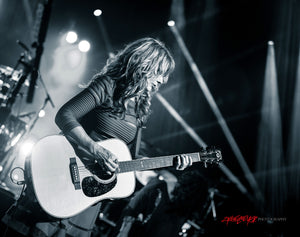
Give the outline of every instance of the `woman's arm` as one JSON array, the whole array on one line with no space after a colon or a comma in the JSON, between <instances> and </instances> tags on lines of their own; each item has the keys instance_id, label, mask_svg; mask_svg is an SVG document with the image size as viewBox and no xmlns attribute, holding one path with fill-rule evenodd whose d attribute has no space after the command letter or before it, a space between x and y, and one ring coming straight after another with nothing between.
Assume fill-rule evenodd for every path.
<instances>
[{"instance_id":1,"label":"woman's arm","mask_svg":"<svg viewBox=\"0 0 300 237\"><path fill-rule=\"evenodd\" d=\"M67 132L66 137L70 142L75 143L78 145L81 152L84 152L86 158L87 157L92 158L96 160L101 159L103 160L105 164L109 171L113 172L118 168L117 159L113 154L104 148L92 139L90 137L85 131L82 126L77 126Z\"/></svg>"},{"instance_id":2,"label":"woman's arm","mask_svg":"<svg viewBox=\"0 0 300 237\"><path fill-rule=\"evenodd\" d=\"M107 96L107 85L100 86L97 87L97 94L94 90L86 89L74 97L61 107L61 108L56 115L55 121L58 126L63 132L68 140L73 143L84 149L84 151L91 155L87 157L92 157L97 160L98 159L103 159L105 164L110 171L115 171L117 165L115 161L116 159L111 153L102 147L89 136L79 122L79 119L101 104L106 100Z\"/></svg>"}]
</instances>

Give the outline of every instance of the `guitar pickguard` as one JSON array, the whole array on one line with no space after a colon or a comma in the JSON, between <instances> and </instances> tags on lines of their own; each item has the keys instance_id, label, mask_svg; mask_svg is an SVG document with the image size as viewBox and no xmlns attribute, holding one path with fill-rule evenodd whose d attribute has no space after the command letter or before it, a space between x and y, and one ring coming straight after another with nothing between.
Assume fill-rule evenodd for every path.
<instances>
[{"instance_id":1,"label":"guitar pickguard","mask_svg":"<svg viewBox=\"0 0 300 237\"><path fill-rule=\"evenodd\" d=\"M89 197L94 197L102 195L108 192L114 188L117 182L117 180L116 178L111 182L107 184L103 184L97 181L94 177L90 176L89 177L85 177L82 181L82 189L85 195Z\"/></svg>"},{"instance_id":2,"label":"guitar pickguard","mask_svg":"<svg viewBox=\"0 0 300 237\"><path fill-rule=\"evenodd\" d=\"M114 188L117 182L116 176L112 174L108 174L103 161L99 161L95 163L90 161L89 159L81 159L85 166L91 173L99 178L99 180L103 181L103 183L102 183L97 180L92 176L90 176L83 178L81 185L82 186L82 190L85 195L89 197L96 197L104 194L108 192Z\"/></svg>"}]
</instances>

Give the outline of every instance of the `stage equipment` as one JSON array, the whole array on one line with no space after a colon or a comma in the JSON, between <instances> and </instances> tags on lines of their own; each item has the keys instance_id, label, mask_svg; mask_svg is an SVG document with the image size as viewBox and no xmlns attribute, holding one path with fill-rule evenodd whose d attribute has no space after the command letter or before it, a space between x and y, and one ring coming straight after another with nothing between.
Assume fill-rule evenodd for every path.
<instances>
[{"instance_id":1,"label":"stage equipment","mask_svg":"<svg viewBox=\"0 0 300 237\"><path fill-rule=\"evenodd\" d=\"M15 70L12 68L4 65L0 65L0 105L1 107L5 107L7 102L21 77L22 73L22 71L20 70Z\"/></svg>"},{"instance_id":2,"label":"stage equipment","mask_svg":"<svg viewBox=\"0 0 300 237\"><path fill-rule=\"evenodd\" d=\"M31 49L18 39L16 43L24 49L17 61L16 65L12 68L0 65L0 169L0 178L1 184L5 186L5 180L9 171L12 167L13 163L16 158L16 146L20 140L24 138L25 135L29 134L39 117L39 111L43 110L49 101L54 108L54 104L50 96L40 75L39 70L40 62L43 51L43 44L45 40L47 30L50 17L52 0L40 0L37 6L36 17L33 27L33 42L31 46ZM34 91L36 87L36 82L39 77L43 88L46 94L46 98L42 107L37 111L28 113L24 115L19 114L20 111L16 114L14 110L14 104L19 95L23 99L23 93L19 92L24 84L28 87L27 98L27 103L31 103L33 100ZM25 117L29 118L29 122L25 122L20 119ZM18 69L21 65L22 69Z\"/></svg>"}]
</instances>

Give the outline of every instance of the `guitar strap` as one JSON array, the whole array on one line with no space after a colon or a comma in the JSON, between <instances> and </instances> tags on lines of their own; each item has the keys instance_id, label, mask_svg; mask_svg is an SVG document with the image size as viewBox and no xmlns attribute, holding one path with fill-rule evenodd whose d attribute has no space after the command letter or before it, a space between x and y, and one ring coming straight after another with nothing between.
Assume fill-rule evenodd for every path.
<instances>
[{"instance_id":1,"label":"guitar strap","mask_svg":"<svg viewBox=\"0 0 300 237\"><path fill-rule=\"evenodd\" d=\"M138 155L139 151L141 142L141 135L142 129L139 127L137 127L137 132L136 130L135 138L127 145L132 145L130 149L131 154L134 160Z\"/></svg>"}]
</instances>

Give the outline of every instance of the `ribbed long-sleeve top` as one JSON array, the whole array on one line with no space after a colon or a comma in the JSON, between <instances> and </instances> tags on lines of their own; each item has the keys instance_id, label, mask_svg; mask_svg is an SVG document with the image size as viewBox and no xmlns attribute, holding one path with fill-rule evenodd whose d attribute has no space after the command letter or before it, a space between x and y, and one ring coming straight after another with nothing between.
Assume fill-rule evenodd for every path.
<instances>
[{"instance_id":1,"label":"ribbed long-sleeve top","mask_svg":"<svg viewBox=\"0 0 300 237\"><path fill-rule=\"evenodd\" d=\"M65 133L78 126L82 126L89 135L95 140L100 140L104 138L118 138L122 140L127 144L132 143L136 135L137 127L135 109L135 104L132 100L128 103L124 119L115 116L108 112L104 111L112 105L112 98L115 87L115 85L109 78L104 77L97 81L94 81L85 89L62 106L56 116L55 121L59 128Z\"/></svg>"}]
</instances>

